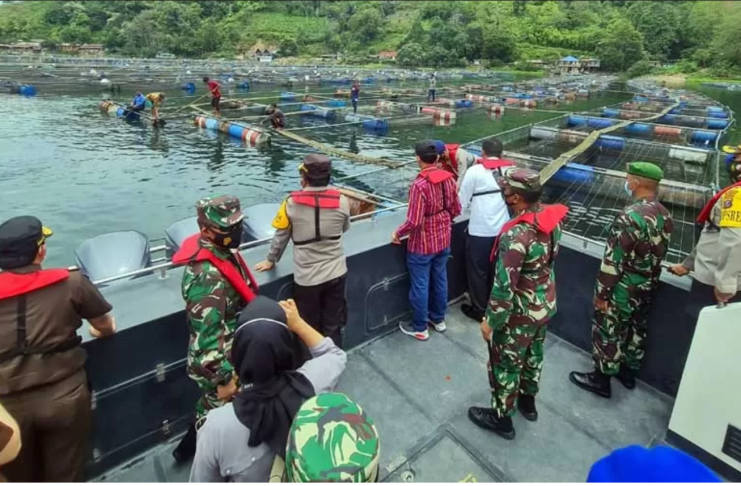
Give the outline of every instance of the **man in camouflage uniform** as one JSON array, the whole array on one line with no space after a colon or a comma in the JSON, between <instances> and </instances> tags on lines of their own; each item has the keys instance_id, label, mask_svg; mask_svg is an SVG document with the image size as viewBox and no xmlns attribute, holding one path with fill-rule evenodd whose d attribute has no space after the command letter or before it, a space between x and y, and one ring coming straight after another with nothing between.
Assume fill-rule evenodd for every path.
<instances>
[{"instance_id":1,"label":"man in camouflage uniform","mask_svg":"<svg viewBox=\"0 0 741 486\"><path fill-rule=\"evenodd\" d=\"M196 423L206 416L207 411L228 403L237 390L236 379L233 368L228 359L238 314L248 302L238 286L230 280L229 275L218 268L219 260L226 262L237 271L237 278L244 281L249 279L253 290L257 290L249 271L236 250L241 242L243 216L238 198L228 195L198 200L196 207L200 234L195 235L185 242L173 259L177 263L186 262L182 283L182 294L185 301L190 337L188 353L188 375L200 388L202 395L196 405ZM173 454L179 462L192 458L195 452L196 427L192 426ZM203 250L215 258L211 261L201 257Z\"/></svg>"},{"instance_id":2,"label":"man in camouflage uniform","mask_svg":"<svg viewBox=\"0 0 741 486\"><path fill-rule=\"evenodd\" d=\"M667 253L673 222L670 212L657 200L659 183L663 176L662 170L654 164L643 162L635 162L628 165L625 189L633 198L633 202L617 215L611 227L596 286L594 301L595 313L592 331L593 356L595 371L588 373L571 372L569 377L572 382L581 388L606 398L611 398L610 377L615 376L628 389L635 388L635 377L640 367L644 354L644 343L647 333L647 319L653 293L659 281L662 260Z\"/></svg>"},{"instance_id":3,"label":"man in camouflage uniform","mask_svg":"<svg viewBox=\"0 0 741 486\"><path fill-rule=\"evenodd\" d=\"M313 397L306 401L298 411L290 429L285 462L277 455L271 474L271 482L286 482L297 483L320 482L377 482L379 478L380 439L373 420L368 417L359 405L341 393L325 393Z\"/></svg>"},{"instance_id":4,"label":"man in camouflage uniform","mask_svg":"<svg viewBox=\"0 0 741 486\"><path fill-rule=\"evenodd\" d=\"M556 312L555 279L553 265L558 252L561 235L560 223L568 212L564 205L541 205L539 201L542 191L539 172L529 169L513 167L504 171L503 175L498 181L505 201L516 216L503 227L495 243L492 256L496 255L495 278L486 315L481 324L482 336L489 346L488 372L492 395L491 408L471 407L468 413L470 419L478 426L488 429L509 440L516 438L512 421L516 404L525 418L531 421L538 420L535 402L543 361L543 346L546 334L546 324Z\"/></svg>"}]
</instances>

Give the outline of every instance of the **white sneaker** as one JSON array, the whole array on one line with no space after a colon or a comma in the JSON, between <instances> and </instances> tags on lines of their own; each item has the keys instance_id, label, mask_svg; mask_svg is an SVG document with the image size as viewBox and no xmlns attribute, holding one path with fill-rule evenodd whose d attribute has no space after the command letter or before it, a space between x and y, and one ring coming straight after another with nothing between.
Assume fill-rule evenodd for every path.
<instances>
[{"instance_id":1,"label":"white sneaker","mask_svg":"<svg viewBox=\"0 0 741 486\"><path fill-rule=\"evenodd\" d=\"M435 329L435 331L442 333L446 331L447 329L446 323L443 321L439 323L430 322L429 324Z\"/></svg>"},{"instance_id":2,"label":"white sneaker","mask_svg":"<svg viewBox=\"0 0 741 486\"><path fill-rule=\"evenodd\" d=\"M411 323L412 322L405 322L401 321L399 325L400 330L405 334L411 336L420 341L425 341L429 339L429 333L427 329L423 331L415 331Z\"/></svg>"}]
</instances>

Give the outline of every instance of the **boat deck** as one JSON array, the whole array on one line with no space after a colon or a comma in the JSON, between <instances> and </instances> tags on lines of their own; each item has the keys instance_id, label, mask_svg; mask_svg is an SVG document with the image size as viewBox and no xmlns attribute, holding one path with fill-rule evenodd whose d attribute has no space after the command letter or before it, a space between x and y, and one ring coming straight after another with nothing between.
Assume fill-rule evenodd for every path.
<instances>
[{"instance_id":1,"label":"boat deck","mask_svg":"<svg viewBox=\"0 0 741 486\"><path fill-rule=\"evenodd\" d=\"M592 463L613 449L632 444L650 445L663 443L673 403L671 398L640 382L635 390L629 392L613 379L613 398L608 400L581 391L568 381L568 372L575 370L587 370L592 366L589 355L551 333L546 340L544 369L538 398L539 420L532 424L518 415L514 417L517 439L507 441L472 424L467 417L467 407L474 405L486 406L489 402L489 389L486 372L487 351L477 324L464 316L456 303L449 308L448 331L442 335L431 331L430 341L418 342L398 331L350 351L347 368L337 389L356 399L376 422L381 438L381 477L383 481L405 482L584 482ZM190 465L176 466L170 454L180 438L175 439L100 477L97 481L116 482L183 482L188 480Z\"/></svg>"}]
</instances>

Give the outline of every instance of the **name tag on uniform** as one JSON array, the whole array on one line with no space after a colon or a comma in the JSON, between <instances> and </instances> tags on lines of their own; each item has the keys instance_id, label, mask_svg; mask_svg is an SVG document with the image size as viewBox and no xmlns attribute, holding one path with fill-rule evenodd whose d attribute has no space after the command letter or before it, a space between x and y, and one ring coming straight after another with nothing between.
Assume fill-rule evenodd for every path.
<instances>
[{"instance_id":1,"label":"name tag on uniform","mask_svg":"<svg viewBox=\"0 0 741 486\"><path fill-rule=\"evenodd\" d=\"M734 188L724 193L721 199L721 217L719 227L737 228L741 228L741 189Z\"/></svg>"},{"instance_id":2,"label":"name tag on uniform","mask_svg":"<svg viewBox=\"0 0 741 486\"><path fill-rule=\"evenodd\" d=\"M278 230L282 230L286 229L290 227L290 221L287 215L287 200L284 200L279 209L272 223L273 227Z\"/></svg>"}]
</instances>

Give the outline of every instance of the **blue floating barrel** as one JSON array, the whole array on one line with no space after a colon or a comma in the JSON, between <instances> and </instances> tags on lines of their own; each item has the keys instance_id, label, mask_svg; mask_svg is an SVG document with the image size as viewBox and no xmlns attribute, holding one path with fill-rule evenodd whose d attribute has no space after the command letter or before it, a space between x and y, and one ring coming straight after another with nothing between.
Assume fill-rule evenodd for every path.
<instances>
[{"instance_id":1,"label":"blue floating barrel","mask_svg":"<svg viewBox=\"0 0 741 486\"><path fill-rule=\"evenodd\" d=\"M312 116L323 118L333 118L335 114L334 110L329 109L315 105L309 104L301 104L300 111L304 112L308 112L307 115Z\"/></svg>"},{"instance_id":2,"label":"blue floating barrel","mask_svg":"<svg viewBox=\"0 0 741 486\"><path fill-rule=\"evenodd\" d=\"M502 86L502 91L506 92L510 92L513 91L513 88L509 86L504 86L503 88Z\"/></svg>"},{"instance_id":3,"label":"blue floating barrel","mask_svg":"<svg viewBox=\"0 0 741 486\"><path fill-rule=\"evenodd\" d=\"M647 97L639 96L635 96L634 99L634 101L639 102L647 102L648 100L648 98Z\"/></svg>"},{"instance_id":4,"label":"blue floating barrel","mask_svg":"<svg viewBox=\"0 0 741 486\"><path fill-rule=\"evenodd\" d=\"M587 123L587 119L585 117L579 116L569 115L567 121L568 126L572 127L575 126L579 126L584 125Z\"/></svg>"},{"instance_id":5,"label":"blue floating barrel","mask_svg":"<svg viewBox=\"0 0 741 486\"><path fill-rule=\"evenodd\" d=\"M720 130L727 128L727 127L729 123L727 120L721 119L709 118L707 121L707 127L705 127L709 129Z\"/></svg>"},{"instance_id":6,"label":"blue floating barrel","mask_svg":"<svg viewBox=\"0 0 741 486\"><path fill-rule=\"evenodd\" d=\"M363 129L374 132L379 133L385 133L388 129L388 123L386 120L378 119L369 119L364 121L363 121L362 125Z\"/></svg>"},{"instance_id":7,"label":"blue floating barrel","mask_svg":"<svg viewBox=\"0 0 741 486\"><path fill-rule=\"evenodd\" d=\"M705 125L705 121L703 118L695 117L686 117L681 120L681 124L688 127L697 128L703 128Z\"/></svg>"},{"instance_id":8,"label":"blue floating barrel","mask_svg":"<svg viewBox=\"0 0 741 486\"><path fill-rule=\"evenodd\" d=\"M116 115L120 117L123 117L125 113L125 111L123 107L119 107L116 111Z\"/></svg>"},{"instance_id":9,"label":"blue floating barrel","mask_svg":"<svg viewBox=\"0 0 741 486\"><path fill-rule=\"evenodd\" d=\"M729 116L727 112L723 111L715 111L711 112L708 112L708 117L718 119L727 119Z\"/></svg>"},{"instance_id":10,"label":"blue floating barrel","mask_svg":"<svg viewBox=\"0 0 741 486\"><path fill-rule=\"evenodd\" d=\"M676 122L676 116L674 115L666 114L668 115L664 115L658 119L659 124L660 123L664 123L673 124Z\"/></svg>"},{"instance_id":11,"label":"blue floating barrel","mask_svg":"<svg viewBox=\"0 0 741 486\"><path fill-rule=\"evenodd\" d=\"M693 131L691 137L691 141L694 143L701 142L705 142L714 143L718 135L716 132L702 131Z\"/></svg>"},{"instance_id":12,"label":"blue floating barrel","mask_svg":"<svg viewBox=\"0 0 741 486\"><path fill-rule=\"evenodd\" d=\"M601 135L597 142L597 147L605 149L620 151L624 148L626 143L625 138L607 135Z\"/></svg>"},{"instance_id":13,"label":"blue floating barrel","mask_svg":"<svg viewBox=\"0 0 741 486\"><path fill-rule=\"evenodd\" d=\"M651 127L650 125L641 123L633 123L626 126L624 129L625 132L635 134L646 134L650 133Z\"/></svg>"},{"instance_id":14,"label":"blue floating barrel","mask_svg":"<svg viewBox=\"0 0 741 486\"><path fill-rule=\"evenodd\" d=\"M473 102L470 100L456 100L455 103L455 108L469 108L473 107Z\"/></svg>"},{"instance_id":15,"label":"blue floating barrel","mask_svg":"<svg viewBox=\"0 0 741 486\"><path fill-rule=\"evenodd\" d=\"M613 118L617 118L620 114L620 110L617 109L607 108L603 110L602 115L605 117Z\"/></svg>"},{"instance_id":16,"label":"blue floating barrel","mask_svg":"<svg viewBox=\"0 0 741 486\"><path fill-rule=\"evenodd\" d=\"M330 100L325 104L329 107L335 107L339 108L344 107L348 104L345 101L341 100Z\"/></svg>"},{"instance_id":17,"label":"blue floating barrel","mask_svg":"<svg viewBox=\"0 0 741 486\"><path fill-rule=\"evenodd\" d=\"M682 108L680 107L677 107L673 108L667 113L672 114L678 114L682 112Z\"/></svg>"},{"instance_id":18,"label":"blue floating barrel","mask_svg":"<svg viewBox=\"0 0 741 486\"><path fill-rule=\"evenodd\" d=\"M602 118L587 118L587 126L598 129L603 129L612 126L615 122L615 120Z\"/></svg>"},{"instance_id":19,"label":"blue floating barrel","mask_svg":"<svg viewBox=\"0 0 741 486\"><path fill-rule=\"evenodd\" d=\"M682 108L686 108L688 106L688 102L686 101L681 101L680 100L679 105Z\"/></svg>"},{"instance_id":20,"label":"blue floating barrel","mask_svg":"<svg viewBox=\"0 0 741 486\"><path fill-rule=\"evenodd\" d=\"M207 129L212 130L218 130L219 121L217 119L213 118L207 118L205 124Z\"/></svg>"},{"instance_id":21,"label":"blue floating barrel","mask_svg":"<svg viewBox=\"0 0 741 486\"><path fill-rule=\"evenodd\" d=\"M295 101L296 97L296 94L291 92L283 92L281 93L280 94L280 100L283 101L291 102Z\"/></svg>"},{"instance_id":22,"label":"blue floating barrel","mask_svg":"<svg viewBox=\"0 0 741 486\"><path fill-rule=\"evenodd\" d=\"M249 91L250 87L250 82L247 80L243 80L238 84L238 88L240 89Z\"/></svg>"},{"instance_id":23,"label":"blue floating barrel","mask_svg":"<svg viewBox=\"0 0 741 486\"><path fill-rule=\"evenodd\" d=\"M20 85L19 90L19 94L27 97L31 97L36 95L36 88L32 85Z\"/></svg>"},{"instance_id":24,"label":"blue floating barrel","mask_svg":"<svg viewBox=\"0 0 741 486\"><path fill-rule=\"evenodd\" d=\"M571 184L589 184L593 182L595 177L594 171L592 167L575 163L570 163L560 169L553 175L553 179L555 182L559 182Z\"/></svg>"},{"instance_id":25,"label":"blue floating barrel","mask_svg":"<svg viewBox=\"0 0 741 486\"><path fill-rule=\"evenodd\" d=\"M368 77L363 80L363 83L368 84L374 84L375 82L375 78L372 77Z\"/></svg>"},{"instance_id":26,"label":"blue floating barrel","mask_svg":"<svg viewBox=\"0 0 741 486\"><path fill-rule=\"evenodd\" d=\"M194 92L196 89L195 83L191 82L187 82L189 83L184 83L181 87L181 89L187 92Z\"/></svg>"},{"instance_id":27,"label":"blue floating barrel","mask_svg":"<svg viewBox=\"0 0 741 486\"><path fill-rule=\"evenodd\" d=\"M243 133L246 129L242 126L234 124L230 124L228 130L228 134L233 137L240 139L244 138L243 137ZM207 123L207 128L208 126L208 121Z\"/></svg>"},{"instance_id":28,"label":"blue floating barrel","mask_svg":"<svg viewBox=\"0 0 741 486\"><path fill-rule=\"evenodd\" d=\"M717 106L709 106L705 108L707 112L721 112L725 110L721 107Z\"/></svg>"},{"instance_id":29,"label":"blue floating barrel","mask_svg":"<svg viewBox=\"0 0 741 486\"><path fill-rule=\"evenodd\" d=\"M376 120L374 119L376 118L365 115L351 114L347 114L345 117L345 121L348 122L359 122L367 120Z\"/></svg>"}]
</instances>

